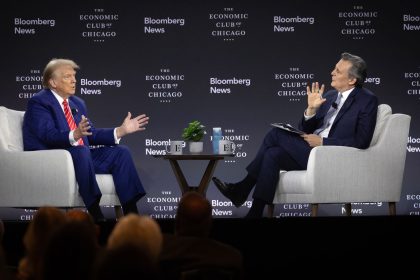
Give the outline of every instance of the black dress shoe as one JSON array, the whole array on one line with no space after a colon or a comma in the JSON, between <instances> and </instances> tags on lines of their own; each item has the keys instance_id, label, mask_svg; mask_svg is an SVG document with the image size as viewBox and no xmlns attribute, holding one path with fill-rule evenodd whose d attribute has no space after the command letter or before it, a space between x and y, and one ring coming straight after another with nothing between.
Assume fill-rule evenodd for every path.
<instances>
[{"instance_id":1,"label":"black dress shoe","mask_svg":"<svg viewBox=\"0 0 420 280\"><path fill-rule=\"evenodd\" d=\"M123 205L122 206L123 211L124 215L128 215L129 213L138 214L139 214L138 209L136 203L136 201L131 201Z\"/></svg>"},{"instance_id":2,"label":"black dress shoe","mask_svg":"<svg viewBox=\"0 0 420 280\"><path fill-rule=\"evenodd\" d=\"M263 217L264 207L265 209L266 204L267 203L262 200L258 199L254 199L251 207L249 211L245 217L246 219L250 219L261 218Z\"/></svg>"},{"instance_id":3,"label":"black dress shoe","mask_svg":"<svg viewBox=\"0 0 420 280\"><path fill-rule=\"evenodd\" d=\"M227 198L236 206L234 207L239 207L245 202L247 197L243 195L239 194L235 188L234 184L225 183L213 176L212 180L220 192Z\"/></svg>"},{"instance_id":4,"label":"black dress shoe","mask_svg":"<svg viewBox=\"0 0 420 280\"><path fill-rule=\"evenodd\" d=\"M95 223L101 223L106 222L106 220L100 208L99 203L95 202L94 204L87 208L89 213L93 218Z\"/></svg>"}]
</instances>

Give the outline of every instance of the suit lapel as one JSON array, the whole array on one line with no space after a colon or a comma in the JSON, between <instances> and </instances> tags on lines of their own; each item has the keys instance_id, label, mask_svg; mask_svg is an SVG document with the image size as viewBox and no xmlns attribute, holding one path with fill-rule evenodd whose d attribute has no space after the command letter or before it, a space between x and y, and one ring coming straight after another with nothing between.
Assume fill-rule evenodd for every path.
<instances>
[{"instance_id":1,"label":"suit lapel","mask_svg":"<svg viewBox=\"0 0 420 280\"><path fill-rule=\"evenodd\" d=\"M323 104L322 109L320 112L319 116L323 119L326 115L330 109L333 103L337 98L338 92L337 92L332 96L327 98L327 101Z\"/></svg>"},{"instance_id":2,"label":"suit lapel","mask_svg":"<svg viewBox=\"0 0 420 280\"><path fill-rule=\"evenodd\" d=\"M72 112L71 112L76 123L77 126L81 120L80 110L77 105L73 102L72 98L69 98L69 105ZM74 114L73 111L76 110L76 111Z\"/></svg>"},{"instance_id":3,"label":"suit lapel","mask_svg":"<svg viewBox=\"0 0 420 280\"><path fill-rule=\"evenodd\" d=\"M48 98L48 102L51 104L53 112L57 119L57 124L59 129L62 130L69 130L69 127L62 108L61 106L53 94L49 89L47 93Z\"/></svg>"},{"instance_id":4,"label":"suit lapel","mask_svg":"<svg viewBox=\"0 0 420 280\"><path fill-rule=\"evenodd\" d=\"M358 88L355 88L350 94L347 98L343 105L339 111L336 117L332 126L333 128L335 125L341 118L351 106L354 101L355 96L358 90Z\"/></svg>"}]
</instances>

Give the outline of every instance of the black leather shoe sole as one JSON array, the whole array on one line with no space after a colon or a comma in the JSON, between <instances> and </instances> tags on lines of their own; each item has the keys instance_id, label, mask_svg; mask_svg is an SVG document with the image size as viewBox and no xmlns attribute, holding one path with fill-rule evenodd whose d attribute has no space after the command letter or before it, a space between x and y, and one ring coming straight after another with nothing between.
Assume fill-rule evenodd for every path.
<instances>
[{"instance_id":1,"label":"black leather shoe sole","mask_svg":"<svg viewBox=\"0 0 420 280\"><path fill-rule=\"evenodd\" d=\"M234 206L238 208L238 207L242 206L245 201L246 201L246 196L245 198L241 197L238 196L240 195L235 194L235 190L232 184L227 184L223 182L216 177L213 177L212 180L220 192L234 204Z\"/></svg>"},{"instance_id":2,"label":"black leather shoe sole","mask_svg":"<svg viewBox=\"0 0 420 280\"><path fill-rule=\"evenodd\" d=\"M100 218L98 219L94 219L95 224L99 224L106 223L107 222L106 218Z\"/></svg>"}]
</instances>

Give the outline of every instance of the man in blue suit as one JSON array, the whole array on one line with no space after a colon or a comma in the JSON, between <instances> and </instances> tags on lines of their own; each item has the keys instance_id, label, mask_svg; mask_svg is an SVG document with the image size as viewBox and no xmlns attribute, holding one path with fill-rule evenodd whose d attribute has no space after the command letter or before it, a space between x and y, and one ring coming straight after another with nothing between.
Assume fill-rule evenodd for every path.
<instances>
[{"instance_id":1,"label":"man in blue suit","mask_svg":"<svg viewBox=\"0 0 420 280\"><path fill-rule=\"evenodd\" d=\"M139 178L130 152L127 147L118 144L121 138L125 135L144 130L149 118L143 114L132 119L130 111L119 128L95 128L88 119L87 109L83 100L75 96L76 86L76 70L80 68L74 61L66 59L53 59L46 66L43 73L43 89L31 98L28 102L23 124L23 139L25 151L52 149L65 149L69 151L73 160L76 178L79 186L79 192L89 212L97 222L105 220L99 205L101 194L95 177L96 173L103 174L108 173L112 174L117 192L125 214L130 212L138 213L136 202L145 195L145 191Z\"/></svg>"},{"instance_id":2,"label":"man in blue suit","mask_svg":"<svg viewBox=\"0 0 420 280\"><path fill-rule=\"evenodd\" d=\"M360 57L347 53L343 53L339 61L331 73L332 78L331 85L335 90L330 90L324 94L324 84L320 87L317 82L307 86L307 96L308 104L298 128L305 133L300 135L277 128L273 128L265 137L261 146L254 160L247 167L248 175L241 181L235 184L223 182L214 176L213 181L217 187L225 196L231 200L236 207L240 207L246 200L251 190L255 187L252 206L245 218L253 218L262 217L265 205L272 203L279 177L279 170L306 170L311 148L322 145L338 145L354 147L364 149L369 146L375 128L378 103L377 97L370 91L362 87L367 74L365 61Z\"/></svg>"}]
</instances>

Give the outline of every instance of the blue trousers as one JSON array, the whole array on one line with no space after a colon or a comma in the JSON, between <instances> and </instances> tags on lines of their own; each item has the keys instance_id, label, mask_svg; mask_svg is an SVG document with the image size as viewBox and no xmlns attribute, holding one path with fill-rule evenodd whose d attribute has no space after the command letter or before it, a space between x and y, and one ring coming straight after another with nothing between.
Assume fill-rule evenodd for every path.
<instances>
[{"instance_id":1,"label":"blue trousers","mask_svg":"<svg viewBox=\"0 0 420 280\"><path fill-rule=\"evenodd\" d=\"M269 204L271 204L274 198L276 188L279 178L279 170L304 170L307 168L307 164L311 148L307 142L297 134L291 133L278 128L272 128L266 135L254 160L246 168L250 176L256 179L255 189L252 198L261 200Z\"/></svg>"},{"instance_id":2,"label":"blue trousers","mask_svg":"<svg viewBox=\"0 0 420 280\"><path fill-rule=\"evenodd\" d=\"M139 177L129 149L123 145L116 145L91 149L86 146L75 146L67 149L70 153L72 157L74 165L76 179L79 186L79 192L87 208L100 199L102 195L94 174L112 174L118 197L123 205L128 202L134 200L138 200L146 194Z\"/></svg>"}]
</instances>

